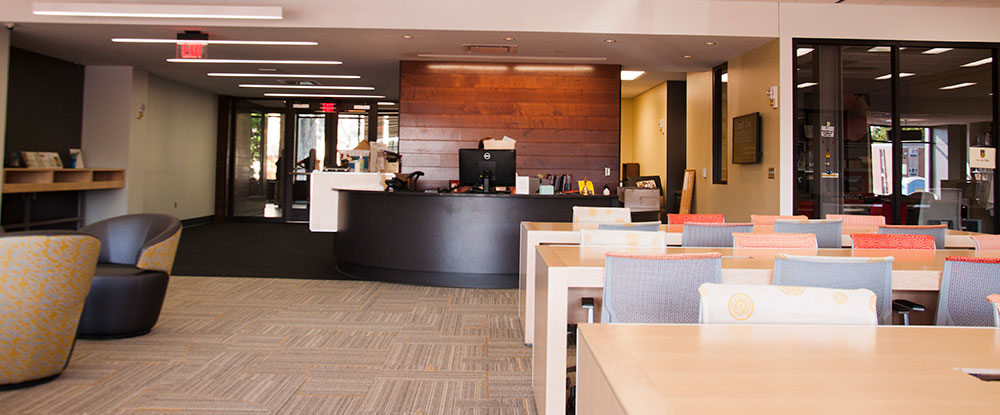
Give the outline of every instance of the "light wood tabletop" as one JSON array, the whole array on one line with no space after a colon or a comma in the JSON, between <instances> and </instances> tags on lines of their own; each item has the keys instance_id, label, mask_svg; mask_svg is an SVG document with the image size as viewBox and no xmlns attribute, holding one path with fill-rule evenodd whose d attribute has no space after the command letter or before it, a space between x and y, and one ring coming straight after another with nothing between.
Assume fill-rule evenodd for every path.
<instances>
[{"instance_id":1,"label":"light wood tabletop","mask_svg":"<svg viewBox=\"0 0 1000 415\"><path fill-rule=\"evenodd\" d=\"M544 222L522 222L520 232L519 265L519 305L518 309L526 344L533 344L533 330L531 324L534 317L534 300L535 258L533 251L536 246L551 244L577 244L580 238L579 231L585 229L597 229L599 225L594 223ZM963 231L949 230L944 243L948 249L970 249L975 247L974 241L970 236L978 233ZM684 225L672 225L662 224L660 230L667 232L666 241L668 246L681 246ZM846 248L851 246L850 233L877 233L877 227L842 227L842 243ZM759 226L754 226L754 232L773 232L773 226Z\"/></svg>"},{"instance_id":2,"label":"light wood tabletop","mask_svg":"<svg viewBox=\"0 0 1000 415\"><path fill-rule=\"evenodd\" d=\"M599 289L603 287L605 254L609 252L677 254L703 252L718 252L722 254L722 283L770 284L773 272L774 256L780 253L807 255L871 257L893 256L893 298L919 300L913 293L929 293L935 303L945 259L949 256L965 256L1000 257L1000 251L946 250L858 250L839 249L792 250L666 247L662 248L594 247L543 245L536 248L536 260L533 332L533 386L539 414L558 414L564 411L566 364L566 326L569 322L570 297L573 290L582 288ZM937 304L923 303L928 307L927 313L932 313ZM600 290L593 294L600 308Z\"/></svg>"},{"instance_id":3,"label":"light wood tabletop","mask_svg":"<svg viewBox=\"0 0 1000 415\"><path fill-rule=\"evenodd\" d=\"M966 373L961 369L1000 371L1000 330L992 328L870 326L704 325L614 325L581 325L579 329L577 378L578 414L822 414L889 413L995 413L1000 399L1000 382L985 382Z\"/></svg>"}]
</instances>

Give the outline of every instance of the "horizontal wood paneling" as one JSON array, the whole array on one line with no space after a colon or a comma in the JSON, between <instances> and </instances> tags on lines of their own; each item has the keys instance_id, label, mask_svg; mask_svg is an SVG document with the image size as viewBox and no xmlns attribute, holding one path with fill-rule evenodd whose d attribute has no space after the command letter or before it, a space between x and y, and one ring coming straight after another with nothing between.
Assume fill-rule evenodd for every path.
<instances>
[{"instance_id":1,"label":"horizontal wood paneling","mask_svg":"<svg viewBox=\"0 0 1000 415\"><path fill-rule=\"evenodd\" d=\"M575 181L587 177L600 189L606 184L614 189L618 176L620 136L620 67L615 65L499 64L492 63L401 62L400 150L404 172L423 170L426 174L420 181L420 188L430 188L446 185L449 180L458 179L458 149L477 148L479 140L485 137L501 138L505 135L517 139L518 171L521 175L552 174L572 174ZM604 176L604 167L611 168L611 176Z\"/></svg>"}]
</instances>

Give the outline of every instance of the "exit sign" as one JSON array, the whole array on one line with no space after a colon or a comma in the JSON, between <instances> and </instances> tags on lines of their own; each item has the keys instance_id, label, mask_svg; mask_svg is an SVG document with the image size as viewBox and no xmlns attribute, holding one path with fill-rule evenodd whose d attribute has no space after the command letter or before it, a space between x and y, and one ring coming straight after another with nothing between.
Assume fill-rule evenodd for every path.
<instances>
[{"instance_id":1,"label":"exit sign","mask_svg":"<svg viewBox=\"0 0 1000 415\"><path fill-rule=\"evenodd\" d=\"M328 113L332 113L336 112L336 104L331 102L323 102L325 103L321 103L321 109L320 107L321 112Z\"/></svg>"},{"instance_id":2,"label":"exit sign","mask_svg":"<svg viewBox=\"0 0 1000 415\"><path fill-rule=\"evenodd\" d=\"M205 58L205 54L207 51L207 45L199 43L177 43L177 58L184 59L200 59Z\"/></svg>"}]
</instances>

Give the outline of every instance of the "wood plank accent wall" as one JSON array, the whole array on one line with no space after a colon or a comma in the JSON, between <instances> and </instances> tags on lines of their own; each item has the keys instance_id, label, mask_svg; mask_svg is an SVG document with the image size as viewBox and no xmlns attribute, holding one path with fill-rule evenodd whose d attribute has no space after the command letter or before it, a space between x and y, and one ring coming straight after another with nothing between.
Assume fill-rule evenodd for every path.
<instances>
[{"instance_id":1,"label":"wood plank accent wall","mask_svg":"<svg viewBox=\"0 0 1000 415\"><path fill-rule=\"evenodd\" d=\"M487 136L499 139L505 135L518 140L516 147L518 174L533 176L540 173L572 174L574 182L587 176L599 193L606 183L615 192L619 175L620 157L620 65L606 65L427 62L423 61L402 61L400 75L400 148L403 172L422 171L426 174L419 182L421 189L447 186L448 180L458 180L458 149L477 148L479 140ZM612 169L609 176L604 175L604 167Z\"/></svg>"}]
</instances>

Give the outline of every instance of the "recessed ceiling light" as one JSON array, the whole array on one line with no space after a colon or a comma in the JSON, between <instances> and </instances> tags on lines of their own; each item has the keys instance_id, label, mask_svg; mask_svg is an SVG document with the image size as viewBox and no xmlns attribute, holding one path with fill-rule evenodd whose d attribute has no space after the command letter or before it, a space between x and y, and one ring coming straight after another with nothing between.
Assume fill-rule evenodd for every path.
<instances>
[{"instance_id":1,"label":"recessed ceiling light","mask_svg":"<svg viewBox=\"0 0 1000 415\"><path fill-rule=\"evenodd\" d=\"M799 84L798 83L797 88L806 88L814 86L819 84L813 82L805 82L803 83Z\"/></svg>"},{"instance_id":2,"label":"recessed ceiling light","mask_svg":"<svg viewBox=\"0 0 1000 415\"><path fill-rule=\"evenodd\" d=\"M949 90L967 87L972 86L978 84L974 82L962 82L964 83L960 83L952 85L941 87L938 89L943 90Z\"/></svg>"},{"instance_id":3,"label":"recessed ceiling light","mask_svg":"<svg viewBox=\"0 0 1000 415\"><path fill-rule=\"evenodd\" d=\"M706 44L704 45L709 46L715 46L717 43L713 41L709 41L704 43Z\"/></svg>"},{"instance_id":4,"label":"recessed ceiling light","mask_svg":"<svg viewBox=\"0 0 1000 415\"><path fill-rule=\"evenodd\" d=\"M407 35L404 35L400 36L404 39L411 39L414 37L411 35L405 34Z\"/></svg>"},{"instance_id":5,"label":"recessed ceiling light","mask_svg":"<svg viewBox=\"0 0 1000 415\"><path fill-rule=\"evenodd\" d=\"M360 75L331 75L309 74L270 74L248 73L208 73L207 76L214 77L238 77L261 78L306 78L329 79L359 79Z\"/></svg>"},{"instance_id":6,"label":"recessed ceiling light","mask_svg":"<svg viewBox=\"0 0 1000 415\"><path fill-rule=\"evenodd\" d=\"M239 88L270 88L293 89L319 89L342 90L374 90L374 87L364 86L336 86L314 85L283 85L261 84L239 84Z\"/></svg>"},{"instance_id":7,"label":"recessed ceiling light","mask_svg":"<svg viewBox=\"0 0 1000 415\"><path fill-rule=\"evenodd\" d=\"M607 43L614 43L617 41L614 39L605 39L604 42Z\"/></svg>"},{"instance_id":8,"label":"recessed ceiling light","mask_svg":"<svg viewBox=\"0 0 1000 415\"><path fill-rule=\"evenodd\" d=\"M992 57L988 57L990 58L986 58L972 62L966 64L960 65L963 67L973 67L982 65L993 62L992 61Z\"/></svg>"},{"instance_id":9,"label":"recessed ceiling light","mask_svg":"<svg viewBox=\"0 0 1000 415\"><path fill-rule=\"evenodd\" d=\"M514 37L504 37L504 40L507 41L513 41L517 39Z\"/></svg>"},{"instance_id":10,"label":"recessed ceiling light","mask_svg":"<svg viewBox=\"0 0 1000 415\"><path fill-rule=\"evenodd\" d=\"M690 59L694 56L690 55L682 55L681 57L685 59Z\"/></svg>"},{"instance_id":11,"label":"recessed ceiling light","mask_svg":"<svg viewBox=\"0 0 1000 415\"><path fill-rule=\"evenodd\" d=\"M621 70L621 80L630 81L634 80L643 75L646 71Z\"/></svg>"},{"instance_id":12,"label":"recessed ceiling light","mask_svg":"<svg viewBox=\"0 0 1000 415\"><path fill-rule=\"evenodd\" d=\"M886 53L891 52L891 47L885 46L877 46L871 48L867 50L868 52L879 53Z\"/></svg>"},{"instance_id":13,"label":"recessed ceiling light","mask_svg":"<svg viewBox=\"0 0 1000 415\"><path fill-rule=\"evenodd\" d=\"M240 40L194 40L172 39L157 39L135 38L112 38L111 41L117 43L141 43L164 44L204 44L243 45L262 45L285 46L313 46L318 45L318 42L310 41L262 41Z\"/></svg>"},{"instance_id":14,"label":"recessed ceiling light","mask_svg":"<svg viewBox=\"0 0 1000 415\"><path fill-rule=\"evenodd\" d=\"M934 48L921 52L924 54L939 54L947 52L953 50L953 48Z\"/></svg>"},{"instance_id":15,"label":"recessed ceiling light","mask_svg":"<svg viewBox=\"0 0 1000 415\"><path fill-rule=\"evenodd\" d=\"M361 95L339 94L307 94L285 93L265 93L264 96L273 97L304 97L327 98L367 98L376 99L385 98L385 96L379 95Z\"/></svg>"},{"instance_id":16,"label":"recessed ceiling light","mask_svg":"<svg viewBox=\"0 0 1000 415\"><path fill-rule=\"evenodd\" d=\"M392 102L378 102L377 105L384 106L392 106L396 105L396 103Z\"/></svg>"},{"instance_id":17,"label":"recessed ceiling light","mask_svg":"<svg viewBox=\"0 0 1000 415\"><path fill-rule=\"evenodd\" d=\"M245 59L202 59L180 58L170 58L165 61L173 63L229 63L252 64L312 64L335 65L343 64L339 61L323 61L301 60L267 60Z\"/></svg>"},{"instance_id":18,"label":"recessed ceiling light","mask_svg":"<svg viewBox=\"0 0 1000 415\"><path fill-rule=\"evenodd\" d=\"M880 80L884 80L891 79L892 75L893 74L884 74L886 75L879 76L873 79ZM900 78L910 77L915 75L914 73L900 72L899 75Z\"/></svg>"},{"instance_id":19,"label":"recessed ceiling light","mask_svg":"<svg viewBox=\"0 0 1000 415\"><path fill-rule=\"evenodd\" d=\"M477 59L500 60L536 61L607 61L606 57L578 57L556 56L498 56L482 55L482 56L458 54L418 54L417 57L428 58L464 59Z\"/></svg>"},{"instance_id":20,"label":"recessed ceiling light","mask_svg":"<svg viewBox=\"0 0 1000 415\"><path fill-rule=\"evenodd\" d=\"M282 7L274 7L208 5L133 4L107 3L62 3L34 2L33 7L33 14L38 15L100 17L123 17L168 18L219 19L282 19Z\"/></svg>"},{"instance_id":21,"label":"recessed ceiling light","mask_svg":"<svg viewBox=\"0 0 1000 415\"><path fill-rule=\"evenodd\" d=\"M796 51L796 56L799 57L806 55L814 51L814 48L798 48Z\"/></svg>"}]
</instances>

